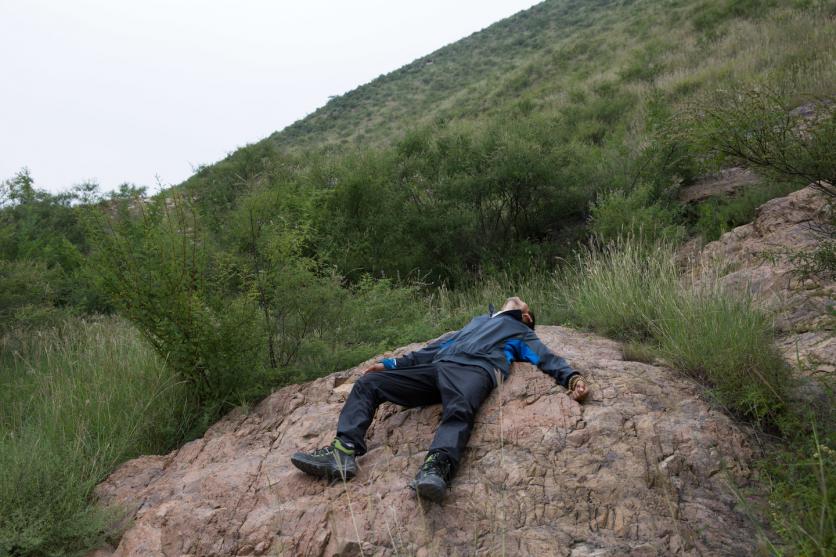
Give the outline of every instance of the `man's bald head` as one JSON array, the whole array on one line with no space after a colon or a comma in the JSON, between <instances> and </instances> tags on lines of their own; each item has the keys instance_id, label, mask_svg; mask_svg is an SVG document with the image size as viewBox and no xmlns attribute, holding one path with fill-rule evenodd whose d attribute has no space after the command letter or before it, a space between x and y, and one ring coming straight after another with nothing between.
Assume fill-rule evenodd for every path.
<instances>
[{"instance_id":1,"label":"man's bald head","mask_svg":"<svg viewBox=\"0 0 836 557\"><path fill-rule=\"evenodd\" d=\"M506 301L502 307L501 311L516 310L520 310L526 313L529 309L527 304L520 298L515 296L516 297L509 297Z\"/></svg>"},{"instance_id":2,"label":"man's bald head","mask_svg":"<svg viewBox=\"0 0 836 557\"><path fill-rule=\"evenodd\" d=\"M515 296L508 298L502 307L501 311L520 310L522 314L522 319L524 323L533 329L534 327L534 317L527 303L520 298Z\"/></svg>"}]
</instances>

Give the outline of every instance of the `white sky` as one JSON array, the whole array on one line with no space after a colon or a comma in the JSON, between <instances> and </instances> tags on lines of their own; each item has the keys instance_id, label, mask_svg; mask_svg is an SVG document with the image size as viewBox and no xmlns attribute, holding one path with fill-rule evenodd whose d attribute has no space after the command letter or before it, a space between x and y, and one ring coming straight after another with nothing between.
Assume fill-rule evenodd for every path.
<instances>
[{"instance_id":1,"label":"white sky","mask_svg":"<svg viewBox=\"0 0 836 557\"><path fill-rule=\"evenodd\" d=\"M124 182L153 186L157 175L164 185L177 184L192 174L192 166L215 162L238 147L261 139L324 105L329 95L340 94L539 2L531 0L330 0L285 1L281 0L0 0L0 181L28 166L38 188L60 191L87 180L95 180L107 191Z\"/></svg>"}]
</instances>

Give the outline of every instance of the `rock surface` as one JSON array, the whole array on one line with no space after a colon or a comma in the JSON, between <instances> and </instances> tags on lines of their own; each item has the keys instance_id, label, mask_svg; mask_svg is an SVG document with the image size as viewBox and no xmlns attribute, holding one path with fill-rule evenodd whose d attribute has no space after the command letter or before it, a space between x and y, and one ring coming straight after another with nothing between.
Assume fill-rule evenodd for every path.
<instances>
[{"instance_id":1,"label":"rock surface","mask_svg":"<svg viewBox=\"0 0 836 557\"><path fill-rule=\"evenodd\" d=\"M753 185L760 181L760 177L750 170L740 167L732 167L704 177L692 185L681 189L679 195L679 200L686 203L696 203L712 197L730 195L745 187Z\"/></svg>"},{"instance_id":2,"label":"rock surface","mask_svg":"<svg viewBox=\"0 0 836 557\"><path fill-rule=\"evenodd\" d=\"M810 186L784 197L771 200L760 207L753 222L736 228L704 247L700 259L705 268L719 268L722 282L729 287L748 290L775 312L777 329L780 335L778 342L787 360L805 375L821 375L835 377L836 349L833 312L836 307L836 285L831 278L813 277L801 279L797 271L798 264L792 258L798 254L811 252L829 232L827 221L828 202L825 195Z\"/></svg>"},{"instance_id":3,"label":"rock surface","mask_svg":"<svg viewBox=\"0 0 836 557\"><path fill-rule=\"evenodd\" d=\"M701 387L666 368L624 360L619 343L560 327L539 327L538 332L544 342L592 379L593 395L583 406L571 401L562 388L532 366L516 364L508 381L494 392L481 409L465 458L443 506L419 503L407 486L423 459L440 415L440 406L412 409L381 406L369 433L369 453L359 459L360 473L354 481L332 485L306 476L290 465L289 456L295 450L316 448L330 442L343 400L360 373L360 367L275 392L249 413L234 412L212 427L205 436L167 455L141 457L121 465L96 491L102 503L123 505L131 519L113 556L237 555L340 556L357 555L495 555L580 556L753 555L756 551L757 530L741 509L733 488L746 490L757 483L749 464L757 454L748 432L703 400Z\"/></svg>"}]
</instances>

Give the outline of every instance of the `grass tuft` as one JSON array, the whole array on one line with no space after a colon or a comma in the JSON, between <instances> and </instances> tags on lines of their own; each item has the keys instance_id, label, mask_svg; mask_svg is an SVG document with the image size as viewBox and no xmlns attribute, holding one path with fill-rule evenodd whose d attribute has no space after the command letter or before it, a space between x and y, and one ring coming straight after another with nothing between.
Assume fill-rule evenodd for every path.
<instances>
[{"instance_id":1,"label":"grass tuft","mask_svg":"<svg viewBox=\"0 0 836 557\"><path fill-rule=\"evenodd\" d=\"M10 334L3 338L0 354L0 521L0 555L77 555L100 543L111 515L91 504L93 489L119 463L131 457L165 450L181 437L181 428L188 410L187 397L173 374L131 327L120 319L110 318L97 321L68 320L58 327L27 335Z\"/></svg>"},{"instance_id":2,"label":"grass tuft","mask_svg":"<svg viewBox=\"0 0 836 557\"><path fill-rule=\"evenodd\" d=\"M712 389L719 401L737 415L763 425L774 424L784 407L790 371L774 344L771 320L756 307L753 299L745 293L733 292L723 288L717 277L701 278L682 276L676 260L674 247L665 241L648 247L636 238L626 237L602 246L593 246L579 253L575 267L569 274L571 278L558 297L572 321L576 324L625 341L648 344L673 365Z\"/></svg>"}]
</instances>

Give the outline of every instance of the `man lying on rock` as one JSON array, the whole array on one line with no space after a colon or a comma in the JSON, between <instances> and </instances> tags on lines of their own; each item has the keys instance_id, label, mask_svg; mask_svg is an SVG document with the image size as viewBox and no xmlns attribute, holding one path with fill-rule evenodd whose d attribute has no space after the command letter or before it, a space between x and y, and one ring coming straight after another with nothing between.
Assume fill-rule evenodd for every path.
<instances>
[{"instance_id":1,"label":"man lying on rock","mask_svg":"<svg viewBox=\"0 0 836 557\"><path fill-rule=\"evenodd\" d=\"M302 471L318 477L350 479L358 473L355 458L366 452L365 435L379 404L389 401L407 408L442 403L442 418L425 460L411 485L420 497L439 503L457 467L472 430L476 412L497 384L497 371L507 378L511 363L517 361L533 363L567 389L572 399L582 403L589 393L589 388L581 375L572 369L566 361L549 350L534 333L535 319L527 304L517 297L507 299L500 312L478 316L462 329L445 335L423 348L398 358L387 358L369 367L355 383L339 417L336 436L329 446L307 453L296 452L290 460Z\"/></svg>"}]
</instances>

